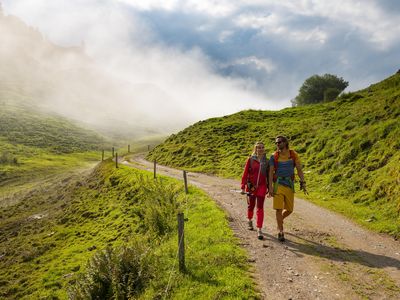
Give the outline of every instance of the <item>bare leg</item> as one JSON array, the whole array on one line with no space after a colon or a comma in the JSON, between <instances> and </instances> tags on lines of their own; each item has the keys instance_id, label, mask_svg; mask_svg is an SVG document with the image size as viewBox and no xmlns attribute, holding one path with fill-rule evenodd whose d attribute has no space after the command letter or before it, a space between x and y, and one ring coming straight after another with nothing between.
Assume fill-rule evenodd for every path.
<instances>
[{"instance_id":1,"label":"bare leg","mask_svg":"<svg viewBox=\"0 0 400 300\"><path fill-rule=\"evenodd\" d=\"M281 232L283 232L283 218L282 209L277 209L276 212L276 218L278 229Z\"/></svg>"},{"instance_id":2,"label":"bare leg","mask_svg":"<svg viewBox=\"0 0 400 300\"><path fill-rule=\"evenodd\" d=\"M284 219L289 216L292 212L287 210L284 210L282 214L283 219Z\"/></svg>"}]
</instances>

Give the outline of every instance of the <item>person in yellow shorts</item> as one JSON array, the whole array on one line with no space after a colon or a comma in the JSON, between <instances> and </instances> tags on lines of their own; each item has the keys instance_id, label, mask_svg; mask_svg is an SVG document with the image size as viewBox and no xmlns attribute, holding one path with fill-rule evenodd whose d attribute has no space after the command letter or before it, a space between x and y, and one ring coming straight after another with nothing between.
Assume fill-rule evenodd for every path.
<instances>
[{"instance_id":1,"label":"person in yellow shorts","mask_svg":"<svg viewBox=\"0 0 400 300\"><path fill-rule=\"evenodd\" d=\"M285 241L283 225L283 220L293 212L294 206L294 169L297 168L297 173L300 179L300 187L306 194L306 189L303 170L302 170L299 155L293 150L289 149L289 144L288 139L284 136L279 136L275 138L276 150L269 160L269 164L270 168L269 173L269 196L273 197L273 207L276 211L276 216L277 226L279 231L278 236L278 240L282 242Z\"/></svg>"}]
</instances>

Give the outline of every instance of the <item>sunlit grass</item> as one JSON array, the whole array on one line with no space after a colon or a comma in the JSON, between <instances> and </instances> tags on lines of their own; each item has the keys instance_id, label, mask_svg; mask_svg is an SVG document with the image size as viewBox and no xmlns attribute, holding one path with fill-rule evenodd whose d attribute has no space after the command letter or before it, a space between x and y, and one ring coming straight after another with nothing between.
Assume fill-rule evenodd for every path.
<instances>
[{"instance_id":1,"label":"sunlit grass","mask_svg":"<svg viewBox=\"0 0 400 300\"><path fill-rule=\"evenodd\" d=\"M101 161L101 152L97 152L93 151L89 152L62 154L56 154L42 149L18 145L18 152L11 152L17 159L17 163L0 164L0 196L6 193L11 193L31 186L47 178L67 172L72 169L82 168L86 168L96 162ZM0 145L0 151L5 148L5 142Z\"/></svg>"},{"instance_id":2,"label":"sunlit grass","mask_svg":"<svg viewBox=\"0 0 400 300\"><path fill-rule=\"evenodd\" d=\"M306 172L306 180L311 194L307 199L344 214L372 229L392 234L396 237L400 236L400 121L400 75L397 74L380 83L371 86L364 90L342 95L338 100L329 103L284 109L279 111L244 111L228 116L201 121L169 137L148 155L149 160L156 160L161 164L182 168L189 170L216 174L226 177L239 178L242 173L245 160L249 156L256 141L265 141L268 155L274 151L274 137L282 133L289 137L291 147L299 153Z\"/></svg>"},{"instance_id":3,"label":"sunlit grass","mask_svg":"<svg viewBox=\"0 0 400 300\"><path fill-rule=\"evenodd\" d=\"M168 299L198 299L223 297L240 299L257 298L254 283L249 275L246 255L239 247L224 214L204 192L192 187L189 195L184 195L182 182L162 177L155 182L151 173L136 170L123 166L117 169L112 161L108 160L97 167L90 177L75 177L62 186L55 185L45 193L31 194L28 200L0 211L0 225L1 235L0 252L4 255L0 261L0 297L15 299L48 298L66 299L68 289L73 292L73 287L82 280L80 276L87 271L87 262L108 247L118 255L120 247L131 247L137 242L151 250L150 270L155 270L150 273L144 290L139 293L140 299L152 299L164 296ZM185 224L186 262L187 273L178 273L177 248L176 215L177 211L183 211L188 220ZM150 218L154 213L160 214L158 218Z\"/></svg>"}]
</instances>

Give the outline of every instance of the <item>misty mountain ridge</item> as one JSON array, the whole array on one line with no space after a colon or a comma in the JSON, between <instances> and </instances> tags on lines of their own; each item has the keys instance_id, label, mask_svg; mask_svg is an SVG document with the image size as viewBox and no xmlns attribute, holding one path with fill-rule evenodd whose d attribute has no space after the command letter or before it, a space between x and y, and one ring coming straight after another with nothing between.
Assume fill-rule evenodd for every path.
<instances>
[{"instance_id":1,"label":"misty mountain ridge","mask_svg":"<svg viewBox=\"0 0 400 300\"><path fill-rule=\"evenodd\" d=\"M58 114L79 122L106 135L114 137L132 138L169 132L182 127L182 120L186 120L185 115L178 106L169 101L169 105L163 108L166 113L179 114L183 117L174 120L164 118L160 115L153 112L158 109L159 99L167 99L167 94L157 87L148 83L131 83L122 78L114 76L97 65L95 61L86 54L84 47L60 47L49 41L38 31L28 26L16 17L4 14L0 11L0 79L0 100L4 103L17 103L29 105L31 108Z\"/></svg>"}]
</instances>

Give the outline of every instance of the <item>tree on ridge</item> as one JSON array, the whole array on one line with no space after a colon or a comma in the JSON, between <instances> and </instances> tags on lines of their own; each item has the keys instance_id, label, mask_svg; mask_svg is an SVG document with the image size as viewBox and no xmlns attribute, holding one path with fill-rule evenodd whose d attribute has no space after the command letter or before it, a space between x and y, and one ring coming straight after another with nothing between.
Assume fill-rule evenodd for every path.
<instances>
[{"instance_id":1,"label":"tree on ridge","mask_svg":"<svg viewBox=\"0 0 400 300\"><path fill-rule=\"evenodd\" d=\"M347 87L349 83L342 78L335 75L329 74L325 74L322 76L318 75L314 75L306 79L303 84L299 89L299 93L292 101L293 106L299 106L323 102L327 102L335 100L338 95Z\"/></svg>"}]
</instances>

